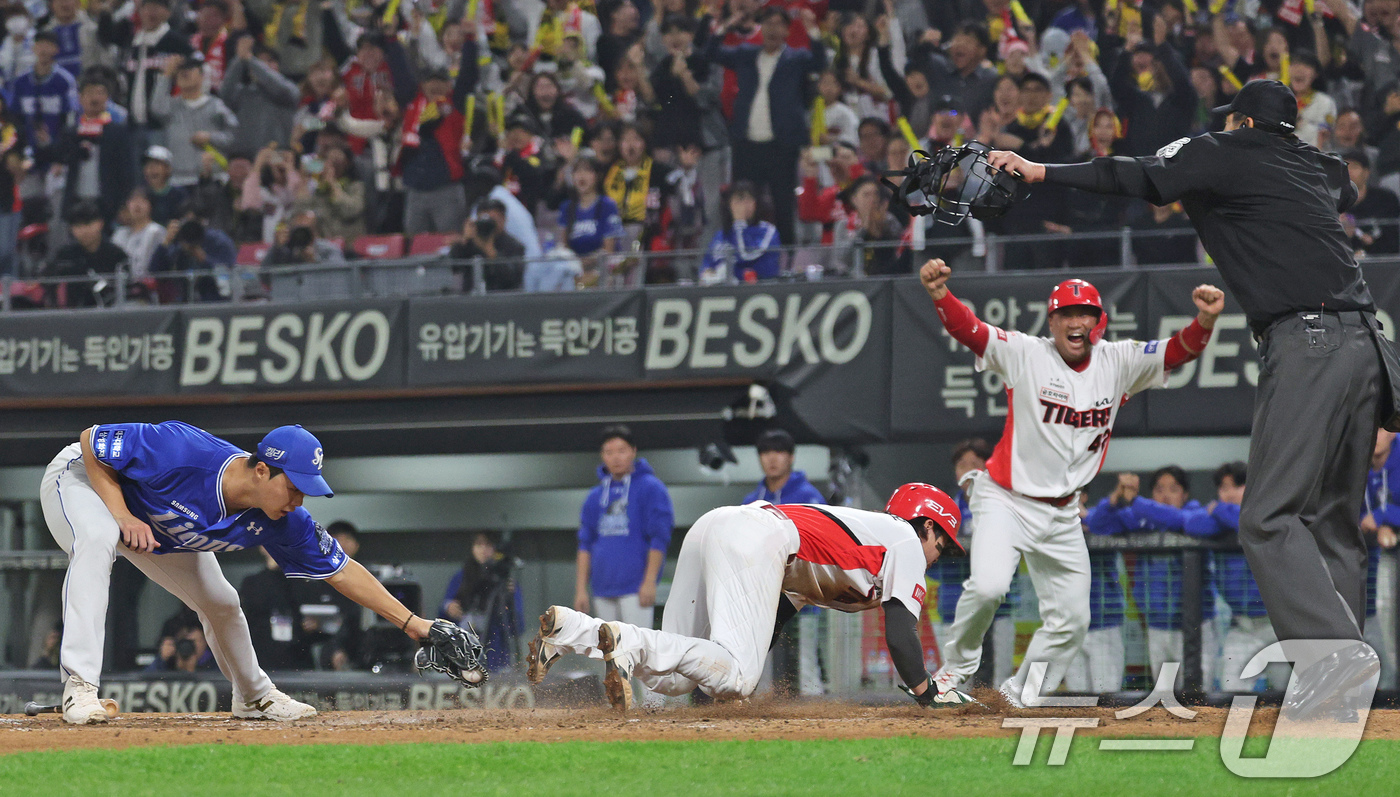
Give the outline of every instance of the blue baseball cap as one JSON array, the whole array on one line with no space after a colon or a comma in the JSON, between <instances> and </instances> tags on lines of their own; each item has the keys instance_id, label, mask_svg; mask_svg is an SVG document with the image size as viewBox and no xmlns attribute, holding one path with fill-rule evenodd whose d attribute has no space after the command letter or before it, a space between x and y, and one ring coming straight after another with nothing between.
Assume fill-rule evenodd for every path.
<instances>
[{"instance_id":1,"label":"blue baseball cap","mask_svg":"<svg viewBox=\"0 0 1400 797\"><path fill-rule=\"evenodd\" d=\"M332 490L322 475L323 449L318 439L300 425L290 425L276 428L267 434L257 446L258 457L269 465L282 469L295 487L308 496L333 496Z\"/></svg>"}]
</instances>

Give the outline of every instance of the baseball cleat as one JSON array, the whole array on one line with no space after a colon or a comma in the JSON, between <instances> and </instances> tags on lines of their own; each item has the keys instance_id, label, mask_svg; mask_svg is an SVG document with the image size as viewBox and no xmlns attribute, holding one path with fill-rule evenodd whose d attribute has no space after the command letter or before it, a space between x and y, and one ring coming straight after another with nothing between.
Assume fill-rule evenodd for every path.
<instances>
[{"instance_id":1,"label":"baseball cleat","mask_svg":"<svg viewBox=\"0 0 1400 797\"><path fill-rule=\"evenodd\" d=\"M235 718L250 719L268 719L284 722L312 718L317 715L316 709L310 705L296 701L274 687L262 699L247 701L235 698L232 712Z\"/></svg>"},{"instance_id":2,"label":"baseball cleat","mask_svg":"<svg viewBox=\"0 0 1400 797\"><path fill-rule=\"evenodd\" d=\"M1002 683L998 690L1000 695L1012 708L1019 709L1026 709L1027 705L1022 700L1018 692L1013 686L1014 676Z\"/></svg>"},{"instance_id":3,"label":"baseball cleat","mask_svg":"<svg viewBox=\"0 0 1400 797\"><path fill-rule=\"evenodd\" d=\"M961 684L961 678L940 668L932 677L932 681L938 692L941 694L947 691L955 689Z\"/></svg>"},{"instance_id":4,"label":"baseball cleat","mask_svg":"<svg viewBox=\"0 0 1400 797\"><path fill-rule=\"evenodd\" d=\"M605 674L604 683L606 695L611 706L620 711L624 712L633 706L633 695L630 682L631 672L634 661L630 651L620 650L622 643L622 634L621 623L609 622L601 625L598 632L599 638L598 650L603 653L605 664Z\"/></svg>"},{"instance_id":5,"label":"baseball cleat","mask_svg":"<svg viewBox=\"0 0 1400 797\"><path fill-rule=\"evenodd\" d=\"M954 707L971 704L982 705L977 700L968 694L955 688L950 688L945 691L939 691L928 706L932 708Z\"/></svg>"},{"instance_id":6,"label":"baseball cleat","mask_svg":"<svg viewBox=\"0 0 1400 797\"><path fill-rule=\"evenodd\" d=\"M65 683L62 703L64 720L71 724L94 724L107 722L109 718L106 710L97 697L97 687L85 681L76 675L71 675Z\"/></svg>"},{"instance_id":7,"label":"baseball cleat","mask_svg":"<svg viewBox=\"0 0 1400 797\"><path fill-rule=\"evenodd\" d=\"M557 647L545 641L546 637L551 637L558 629L555 606L549 606L540 617L539 631L528 645L527 664L527 677L530 683L537 684L543 681L552 665L562 656Z\"/></svg>"}]
</instances>

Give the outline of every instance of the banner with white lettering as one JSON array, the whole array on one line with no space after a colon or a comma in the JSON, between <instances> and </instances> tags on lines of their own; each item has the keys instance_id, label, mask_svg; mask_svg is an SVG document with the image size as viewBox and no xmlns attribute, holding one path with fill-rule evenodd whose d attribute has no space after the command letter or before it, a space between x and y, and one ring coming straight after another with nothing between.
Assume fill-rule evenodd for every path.
<instances>
[{"instance_id":1,"label":"banner with white lettering","mask_svg":"<svg viewBox=\"0 0 1400 797\"><path fill-rule=\"evenodd\" d=\"M404 337L400 322L404 301L363 300L289 305L243 305L183 311L180 315L183 330L178 383L180 392L259 392L292 390L304 388L359 389L374 387L401 387L404 383Z\"/></svg>"},{"instance_id":2,"label":"banner with white lettering","mask_svg":"<svg viewBox=\"0 0 1400 797\"><path fill-rule=\"evenodd\" d=\"M1242 310L1227 290L1225 311L1217 320L1211 340L1198 358L1169 373L1166 388L1144 391L1136 402L1146 407L1146 416L1142 432L1155 434L1245 434L1252 425L1253 405L1259 370L1256 345ZM1191 269L1154 273L1151 278L1147 297L1150 313L1144 335L1153 339L1166 339L1190 323L1198 312L1192 298L1193 288L1204 283L1224 286L1213 269Z\"/></svg>"},{"instance_id":3,"label":"banner with white lettering","mask_svg":"<svg viewBox=\"0 0 1400 797\"><path fill-rule=\"evenodd\" d=\"M409 301L407 381L412 386L520 384L560 384L639 381L642 377L640 350L645 321L642 291L501 295L468 302L459 297Z\"/></svg>"},{"instance_id":4,"label":"banner with white lettering","mask_svg":"<svg viewBox=\"0 0 1400 797\"><path fill-rule=\"evenodd\" d=\"M292 698L307 703L322 711L375 710L435 710L460 708L505 709L534 709L539 698L557 705L559 701L512 672L499 672L479 688L470 690L445 677L434 674L426 677L390 672L377 673L347 672L273 672L279 687ZM101 698L115 700L122 714L158 713L205 714L230 711L232 688L228 681L205 672L151 671L127 673L105 673L98 693ZM0 714L21 715L30 702L50 707L62 703L62 686L51 671L25 671L0 671Z\"/></svg>"},{"instance_id":5,"label":"banner with white lettering","mask_svg":"<svg viewBox=\"0 0 1400 797\"><path fill-rule=\"evenodd\" d=\"M719 287L702 291L683 287L647 290L648 320L645 359L646 378L653 381L715 377L745 377L777 384L800 422L819 438L854 441L884 439L888 432L889 372L892 282L883 279Z\"/></svg>"},{"instance_id":6,"label":"banner with white lettering","mask_svg":"<svg viewBox=\"0 0 1400 797\"><path fill-rule=\"evenodd\" d=\"M118 314L113 313L62 311L10 313L0 317L0 396L13 397L150 394L174 392L179 364L177 357L178 328L176 315L168 310L135 310Z\"/></svg>"}]
</instances>

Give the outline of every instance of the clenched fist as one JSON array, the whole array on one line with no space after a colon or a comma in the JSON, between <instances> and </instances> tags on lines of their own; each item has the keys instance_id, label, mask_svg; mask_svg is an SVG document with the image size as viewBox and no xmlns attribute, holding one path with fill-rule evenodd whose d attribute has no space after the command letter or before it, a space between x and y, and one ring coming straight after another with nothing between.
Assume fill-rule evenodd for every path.
<instances>
[{"instance_id":1,"label":"clenched fist","mask_svg":"<svg viewBox=\"0 0 1400 797\"><path fill-rule=\"evenodd\" d=\"M1225 295L1222 290L1212 285L1203 284L1193 289L1192 298L1198 309L1198 322L1204 329L1212 329L1219 315L1223 312Z\"/></svg>"},{"instance_id":2,"label":"clenched fist","mask_svg":"<svg viewBox=\"0 0 1400 797\"><path fill-rule=\"evenodd\" d=\"M941 259L933 259L926 262L921 268L919 273L922 284L935 301L941 300L948 294L946 283L952 272L951 268Z\"/></svg>"}]
</instances>

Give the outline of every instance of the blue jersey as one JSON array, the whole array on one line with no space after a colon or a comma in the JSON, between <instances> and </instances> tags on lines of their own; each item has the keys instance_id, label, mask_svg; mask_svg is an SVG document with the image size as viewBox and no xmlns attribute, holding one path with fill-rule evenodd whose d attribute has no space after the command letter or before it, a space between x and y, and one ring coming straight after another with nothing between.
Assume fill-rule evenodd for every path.
<instances>
[{"instance_id":1,"label":"blue jersey","mask_svg":"<svg viewBox=\"0 0 1400 797\"><path fill-rule=\"evenodd\" d=\"M1217 592L1229 607L1233 616L1255 618L1266 617L1267 613L1256 583L1244 554L1232 552L1216 552L1213 557ZM1207 537L1211 533L1224 533L1237 534L1239 527L1240 505L1220 502L1202 519L1198 518L1190 523L1196 530L1188 528L1188 532Z\"/></svg>"},{"instance_id":2,"label":"blue jersey","mask_svg":"<svg viewBox=\"0 0 1400 797\"><path fill-rule=\"evenodd\" d=\"M702 271L732 270L734 279L744 282L751 271L755 279L772 279L780 276L781 270L780 254L777 248L781 243L775 226L765 221L760 221L750 226L737 221L731 229L716 231L708 248L702 264Z\"/></svg>"},{"instance_id":3,"label":"blue jersey","mask_svg":"<svg viewBox=\"0 0 1400 797\"><path fill-rule=\"evenodd\" d=\"M57 141L69 120L79 109L77 97L77 84L71 73L56 65L47 77L41 79L31 70L12 81L9 87L11 101L23 123L24 132L30 144L37 145L35 133L39 127L45 128L52 140Z\"/></svg>"},{"instance_id":4,"label":"blue jersey","mask_svg":"<svg viewBox=\"0 0 1400 797\"><path fill-rule=\"evenodd\" d=\"M66 25L54 23L48 29L57 38L59 50L54 62L73 76L81 74L82 70L82 45L80 31L82 23L79 19Z\"/></svg>"},{"instance_id":5,"label":"blue jersey","mask_svg":"<svg viewBox=\"0 0 1400 797\"><path fill-rule=\"evenodd\" d=\"M743 501L744 505L760 500L775 504L790 503L827 504L825 497L808 479L804 471L793 470L782 488L775 493L767 488L766 479L760 481L756 489L747 495Z\"/></svg>"},{"instance_id":6,"label":"blue jersey","mask_svg":"<svg viewBox=\"0 0 1400 797\"><path fill-rule=\"evenodd\" d=\"M250 454L200 429L176 420L157 424L105 424L92 427L91 447L98 460L116 470L125 500L133 515L148 522L159 545L153 553L234 551L263 545L287 576L318 579L334 576L349 560L336 541L302 507L275 521L259 509L248 509L230 515L223 500L222 478L228 467L247 467L242 460Z\"/></svg>"},{"instance_id":7,"label":"blue jersey","mask_svg":"<svg viewBox=\"0 0 1400 797\"><path fill-rule=\"evenodd\" d=\"M579 256L589 255L601 249L607 239L620 240L624 234L619 210L614 200L607 196L600 196L589 208L579 207L575 213L573 200L566 200L560 208L560 225L565 229L568 247ZM570 215L574 216L571 225Z\"/></svg>"},{"instance_id":8,"label":"blue jersey","mask_svg":"<svg viewBox=\"0 0 1400 797\"><path fill-rule=\"evenodd\" d=\"M1138 496L1126 507L1114 507L1106 497L1088 513L1086 523L1091 533L1100 535L1144 531L1176 531L1198 536L1208 536L1202 518L1209 518L1208 514L1194 499L1179 509ZM1139 611L1144 613L1150 628L1174 630L1181 628L1181 608L1182 564L1180 554L1159 554L1137 553L1131 593ZM1210 573L1204 573L1202 581L1201 604L1203 621L1215 616L1215 594ZM1209 535L1217 534L1212 524L1209 528ZM1208 570L1212 563L1206 558L1205 564Z\"/></svg>"}]
</instances>

